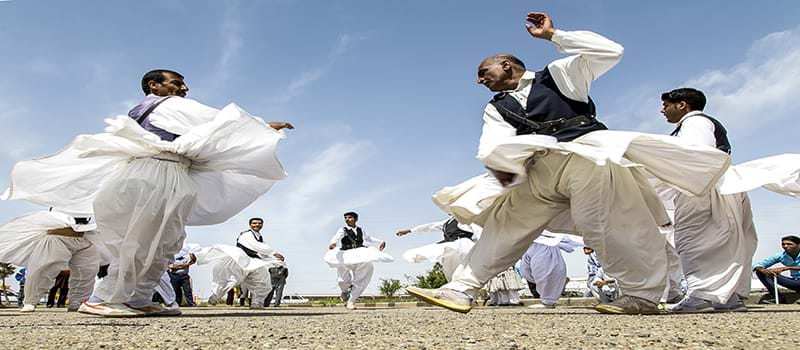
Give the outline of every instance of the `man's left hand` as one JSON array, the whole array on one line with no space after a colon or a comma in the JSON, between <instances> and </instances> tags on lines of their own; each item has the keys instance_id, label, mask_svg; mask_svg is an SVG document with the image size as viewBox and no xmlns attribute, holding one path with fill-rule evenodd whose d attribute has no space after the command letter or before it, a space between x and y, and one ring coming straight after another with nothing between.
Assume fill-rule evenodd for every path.
<instances>
[{"instance_id":1,"label":"man's left hand","mask_svg":"<svg viewBox=\"0 0 800 350\"><path fill-rule=\"evenodd\" d=\"M492 169L489 168L489 170L494 177L498 180L503 187L510 185L514 181L516 174L501 171Z\"/></svg>"},{"instance_id":2,"label":"man's left hand","mask_svg":"<svg viewBox=\"0 0 800 350\"><path fill-rule=\"evenodd\" d=\"M278 259L282 261L285 261L285 257L281 254L276 252L277 253L273 253L273 256Z\"/></svg>"},{"instance_id":3,"label":"man's left hand","mask_svg":"<svg viewBox=\"0 0 800 350\"><path fill-rule=\"evenodd\" d=\"M383 251L386 245L386 243L384 242L382 242L379 247L379 250L382 251Z\"/></svg>"}]
</instances>

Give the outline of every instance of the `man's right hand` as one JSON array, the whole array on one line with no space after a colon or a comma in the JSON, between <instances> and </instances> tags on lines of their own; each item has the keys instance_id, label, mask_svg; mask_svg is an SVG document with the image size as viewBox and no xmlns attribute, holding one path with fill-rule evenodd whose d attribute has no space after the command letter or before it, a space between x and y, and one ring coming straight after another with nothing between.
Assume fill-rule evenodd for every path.
<instances>
[{"instance_id":1,"label":"man's right hand","mask_svg":"<svg viewBox=\"0 0 800 350\"><path fill-rule=\"evenodd\" d=\"M400 230L396 232L396 235L399 236L403 236L410 233L411 231L412 230L405 229L404 230Z\"/></svg>"},{"instance_id":2,"label":"man's right hand","mask_svg":"<svg viewBox=\"0 0 800 350\"><path fill-rule=\"evenodd\" d=\"M332 243L328 246L329 250L335 249L336 247L336 243Z\"/></svg>"},{"instance_id":3,"label":"man's right hand","mask_svg":"<svg viewBox=\"0 0 800 350\"><path fill-rule=\"evenodd\" d=\"M756 268L756 271L760 272L768 276L775 276L781 273L779 272L781 271L776 271L776 269L768 269L760 266Z\"/></svg>"},{"instance_id":4,"label":"man's right hand","mask_svg":"<svg viewBox=\"0 0 800 350\"><path fill-rule=\"evenodd\" d=\"M528 23L526 27L529 33L534 37L550 41L555 31L553 24L550 18L546 13L540 12L529 12L526 19Z\"/></svg>"},{"instance_id":5,"label":"man's right hand","mask_svg":"<svg viewBox=\"0 0 800 350\"><path fill-rule=\"evenodd\" d=\"M492 169L489 168L490 173L498 180L503 187L510 185L514 180L516 175L514 174Z\"/></svg>"},{"instance_id":6,"label":"man's right hand","mask_svg":"<svg viewBox=\"0 0 800 350\"><path fill-rule=\"evenodd\" d=\"M291 123L287 122L270 122L268 123L270 127L276 130L280 130L285 128L290 129L294 129L294 127Z\"/></svg>"}]
</instances>

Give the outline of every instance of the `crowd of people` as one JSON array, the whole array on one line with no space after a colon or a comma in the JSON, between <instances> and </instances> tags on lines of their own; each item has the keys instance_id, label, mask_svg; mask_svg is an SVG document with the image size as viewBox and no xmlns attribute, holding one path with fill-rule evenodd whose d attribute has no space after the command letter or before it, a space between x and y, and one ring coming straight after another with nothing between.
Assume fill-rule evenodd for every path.
<instances>
[{"instance_id":1,"label":"crowd of people","mask_svg":"<svg viewBox=\"0 0 800 350\"><path fill-rule=\"evenodd\" d=\"M448 283L437 289L407 287L407 293L431 304L464 313L471 311L480 293L488 291L492 305L519 305L519 291L527 284L542 302L535 307L555 308L568 278L562 253L582 246L590 264L588 290L599 301L593 309L607 314L658 314L663 301L673 313L745 311L752 272L780 299L775 284L797 290L800 273L797 236L783 237L783 253L752 265L757 239L747 192L761 186L778 193L800 197L799 155L781 155L732 166L730 158L732 147L723 123L703 112L707 101L702 91L689 87L663 92L661 112L676 129L669 136L610 130L596 118L596 105L589 95L592 82L617 65L623 56L623 46L594 32L557 30L548 14L534 12L527 14L527 31L532 37L552 43L558 51L571 55L549 63L540 71L529 71L522 60L508 53L492 55L478 65L477 82L496 94L485 107L477 157L490 171L435 193L434 202L450 216L445 220L398 231L397 236L426 231L442 231L442 241L410 250L402 256L410 262L441 262ZM39 297L62 270L70 270L69 310L106 317L178 316L183 299L188 307L194 304L189 266L212 264L212 293L208 304L219 304L236 287L255 310L269 305L273 295L280 301L288 272L284 256L264 242L262 218L251 218L234 245L198 246L186 243L186 225L211 225L227 221L287 176L276 156L276 145L294 125L287 122L266 122L231 104L219 110L187 98L188 86L179 72L161 69L147 72L140 82L145 98L126 115L108 120L105 133L78 136L66 149L52 155L15 164L4 200L26 200L51 209L24 215L0 227L0 260L27 267L23 312L34 311ZM392 262L385 241L372 236L359 224L357 212L344 213L344 225L332 236L323 260L335 270L342 301L351 310L372 279L375 262Z\"/></svg>"}]
</instances>

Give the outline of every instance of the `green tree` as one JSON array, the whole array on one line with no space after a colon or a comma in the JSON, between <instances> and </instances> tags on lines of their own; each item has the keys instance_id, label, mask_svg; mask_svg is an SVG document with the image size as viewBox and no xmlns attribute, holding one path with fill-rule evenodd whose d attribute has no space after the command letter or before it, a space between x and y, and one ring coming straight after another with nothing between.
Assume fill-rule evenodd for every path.
<instances>
[{"instance_id":1,"label":"green tree","mask_svg":"<svg viewBox=\"0 0 800 350\"><path fill-rule=\"evenodd\" d=\"M4 296L5 294L6 303L9 303L8 294L4 292L7 290L5 281L7 277L15 273L16 267L13 265L6 263L0 263L0 278L2 278L2 289ZM2 303L2 300L0 300L0 303Z\"/></svg>"},{"instance_id":2,"label":"green tree","mask_svg":"<svg viewBox=\"0 0 800 350\"><path fill-rule=\"evenodd\" d=\"M386 297L391 298L403 287L398 279L381 279L382 283L379 289L379 292Z\"/></svg>"},{"instance_id":3,"label":"green tree","mask_svg":"<svg viewBox=\"0 0 800 350\"><path fill-rule=\"evenodd\" d=\"M421 288L435 289L440 287L447 283L447 280L440 263L435 263L433 268L423 275L418 275L413 278L417 280L412 284L415 286Z\"/></svg>"}]
</instances>

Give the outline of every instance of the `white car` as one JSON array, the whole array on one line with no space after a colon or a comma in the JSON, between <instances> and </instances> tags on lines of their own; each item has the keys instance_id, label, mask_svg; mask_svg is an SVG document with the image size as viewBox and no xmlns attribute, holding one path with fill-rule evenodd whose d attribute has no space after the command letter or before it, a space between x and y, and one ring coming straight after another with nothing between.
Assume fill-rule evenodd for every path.
<instances>
[{"instance_id":1,"label":"white car","mask_svg":"<svg viewBox=\"0 0 800 350\"><path fill-rule=\"evenodd\" d=\"M18 301L17 293L9 290L5 291L0 290L0 302L4 303L8 302L14 306L16 306Z\"/></svg>"},{"instance_id":2,"label":"white car","mask_svg":"<svg viewBox=\"0 0 800 350\"><path fill-rule=\"evenodd\" d=\"M307 303L310 301L309 300L297 294L293 294L291 295L283 295L282 298L281 304L300 304Z\"/></svg>"}]
</instances>

